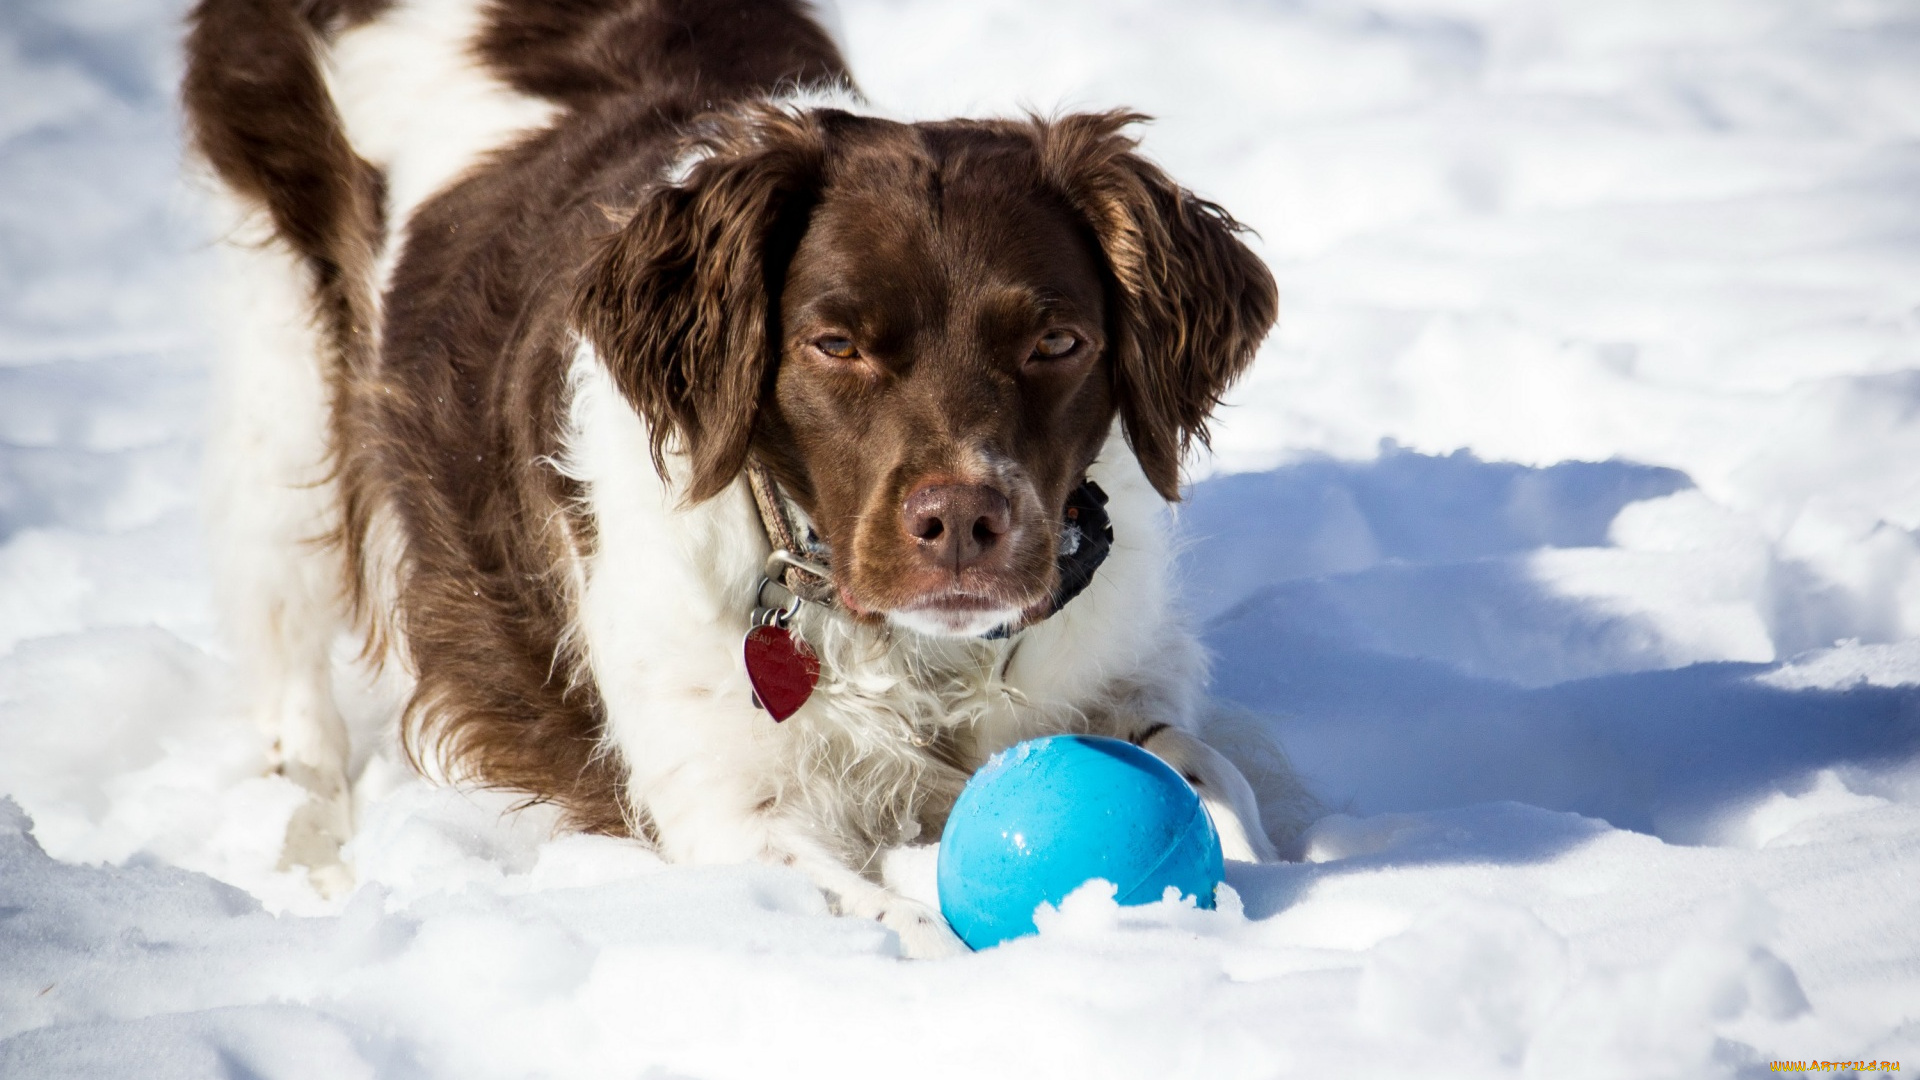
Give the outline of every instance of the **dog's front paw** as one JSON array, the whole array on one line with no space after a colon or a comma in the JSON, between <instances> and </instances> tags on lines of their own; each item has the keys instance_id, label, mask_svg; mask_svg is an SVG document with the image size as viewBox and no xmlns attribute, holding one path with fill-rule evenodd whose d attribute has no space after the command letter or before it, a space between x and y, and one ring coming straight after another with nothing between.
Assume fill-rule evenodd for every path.
<instances>
[{"instance_id":1,"label":"dog's front paw","mask_svg":"<svg viewBox=\"0 0 1920 1080\"><path fill-rule=\"evenodd\" d=\"M352 810L350 790L342 778L327 778L312 770L283 764L282 773L308 789L308 799L296 809L287 826L279 870L306 867L310 883L322 897L331 899L351 893L355 883L353 871L345 860L341 849L352 836Z\"/></svg>"},{"instance_id":2,"label":"dog's front paw","mask_svg":"<svg viewBox=\"0 0 1920 1080\"><path fill-rule=\"evenodd\" d=\"M954 933L940 913L919 902L896 896L888 898L871 916L896 933L900 941L902 956L907 959L928 960L963 955L971 951Z\"/></svg>"}]
</instances>

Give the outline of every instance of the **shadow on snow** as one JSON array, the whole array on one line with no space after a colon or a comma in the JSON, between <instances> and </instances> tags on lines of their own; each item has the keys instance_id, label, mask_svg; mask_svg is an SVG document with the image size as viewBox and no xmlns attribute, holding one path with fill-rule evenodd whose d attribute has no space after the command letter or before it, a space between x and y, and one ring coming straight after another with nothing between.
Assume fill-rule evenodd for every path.
<instances>
[{"instance_id":1,"label":"shadow on snow","mask_svg":"<svg viewBox=\"0 0 1920 1080\"><path fill-rule=\"evenodd\" d=\"M1920 687L1786 690L1753 680L1772 665L1707 662L1665 671L1645 632L1629 620L1550 593L1526 573L1524 554L1542 547L1605 546L1609 521L1628 503L1691 487L1683 473L1622 462L1566 463L1543 469L1480 462L1465 452L1433 458L1388 447L1375 463L1313 461L1263 474L1221 478L1199 485L1180 519L1189 543L1182 562L1217 670L1214 693L1269 716L1297 769L1332 809L1368 813L1438 809L1507 800L1604 819L1616 826L1682 839L1713 809L1833 764L1890 762L1920 751ZM1586 834L1571 817L1527 840L1485 837L1471 848L1473 858L1524 859L1543 857Z\"/></svg>"}]
</instances>

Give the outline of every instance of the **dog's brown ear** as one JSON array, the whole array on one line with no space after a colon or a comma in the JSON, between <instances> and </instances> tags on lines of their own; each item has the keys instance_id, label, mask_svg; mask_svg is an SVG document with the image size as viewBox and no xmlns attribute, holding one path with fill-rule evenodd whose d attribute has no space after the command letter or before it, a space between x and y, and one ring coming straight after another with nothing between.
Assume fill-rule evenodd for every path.
<instances>
[{"instance_id":1,"label":"dog's brown ear","mask_svg":"<svg viewBox=\"0 0 1920 1080\"><path fill-rule=\"evenodd\" d=\"M710 498L731 483L745 465L752 430L777 346L769 336L772 295L817 191L824 155L821 131L810 115L767 108L744 116L715 117L687 152L702 156L678 183L662 183L647 193L627 223L607 241L586 269L575 296L573 319L633 406L650 424L654 467L665 477L668 450L683 452L690 467L683 495L690 504Z\"/></svg>"},{"instance_id":2,"label":"dog's brown ear","mask_svg":"<svg viewBox=\"0 0 1920 1080\"><path fill-rule=\"evenodd\" d=\"M1150 482L1169 501L1178 499L1181 457L1194 440L1207 444L1207 420L1228 387L1246 369L1277 314L1275 282L1265 265L1235 235L1244 229L1221 208L1177 186L1160 169L1133 152L1138 144L1124 129L1147 118L1135 113L1108 112L1034 121L1045 176L1089 222L1108 261L1120 297L1114 359L1116 394L1125 433Z\"/></svg>"}]
</instances>

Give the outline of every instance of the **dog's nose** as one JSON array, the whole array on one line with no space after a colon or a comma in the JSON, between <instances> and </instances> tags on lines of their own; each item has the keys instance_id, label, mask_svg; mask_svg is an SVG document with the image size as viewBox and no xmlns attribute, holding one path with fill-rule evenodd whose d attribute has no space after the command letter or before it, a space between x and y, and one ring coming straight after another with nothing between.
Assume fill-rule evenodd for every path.
<instances>
[{"instance_id":1,"label":"dog's nose","mask_svg":"<svg viewBox=\"0 0 1920 1080\"><path fill-rule=\"evenodd\" d=\"M933 564L958 572L1001 552L1002 540L1010 530L1011 506L1006 495L994 487L977 484L947 484L923 486L907 497L902 508L903 527L918 544L923 557Z\"/></svg>"}]
</instances>

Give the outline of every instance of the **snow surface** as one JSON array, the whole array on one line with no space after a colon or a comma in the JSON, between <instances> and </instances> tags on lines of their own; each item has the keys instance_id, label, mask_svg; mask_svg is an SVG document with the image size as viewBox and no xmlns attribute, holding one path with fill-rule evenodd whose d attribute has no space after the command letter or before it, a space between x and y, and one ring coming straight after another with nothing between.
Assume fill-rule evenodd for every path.
<instances>
[{"instance_id":1,"label":"snow surface","mask_svg":"<svg viewBox=\"0 0 1920 1080\"><path fill-rule=\"evenodd\" d=\"M297 791L262 772L262 746L234 715L194 513L205 384L207 251L193 184L178 179L176 0L10 0L0 6L0 796L0 1068L11 1077L1520 1076L1741 1076L1780 1060L1920 1059L1920 10L1904 0L1205 0L1054 3L846 0L840 14L855 67L873 98L913 115L1127 104L1155 114L1148 151L1252 225L1282 287L1282 324L1222 420L1184 519L1187 593L1217 657L1217 693L1249 711L1232 743L1254 756L1253 729L1280 740L1326 809L1279 867L1232 866L1222 909L1118 908L1095 886L1043 915L1041 936L953 962L905 964L877 924L833 918L803 879L776 868L672 869L632 843L564 835L502 794L435 789L411 777L367 734L357 894L329 905L274 862ZM910 849L888 871L924 892L930 852Z\"/></svg>"}]
</instances>

